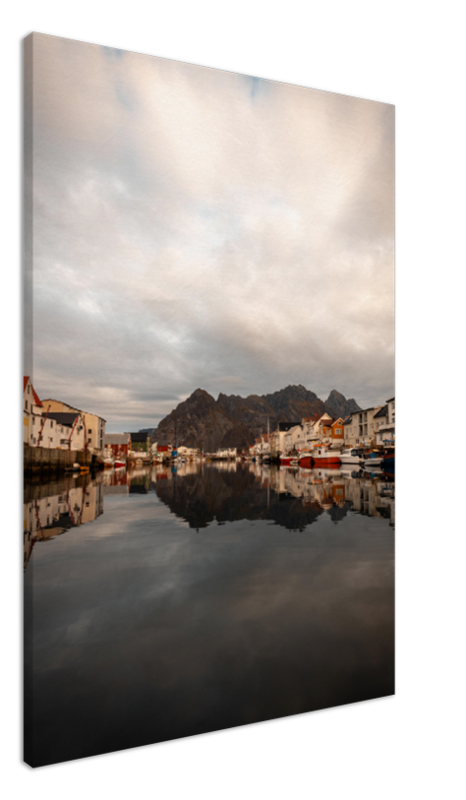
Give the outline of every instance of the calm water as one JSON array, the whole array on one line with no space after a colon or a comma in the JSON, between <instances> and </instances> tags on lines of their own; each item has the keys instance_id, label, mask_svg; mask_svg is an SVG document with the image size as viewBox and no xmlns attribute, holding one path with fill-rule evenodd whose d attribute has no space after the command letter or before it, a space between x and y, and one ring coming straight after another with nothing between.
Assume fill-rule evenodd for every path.
<instances>
[{"instance_id":1,"label":"calm water","mask_svg":"<svg viewBox=\"0 0 466 800\"><path fill-rule=\"evenodd\" d=\"M25 564L25 760L38 766L392 694L394 686L394 479L382 474L261 468L251 464L221 464L183 465L177 470L158 468L65 479L61 482L26 487L24 512Z\"/></svg>"}]
</instances>

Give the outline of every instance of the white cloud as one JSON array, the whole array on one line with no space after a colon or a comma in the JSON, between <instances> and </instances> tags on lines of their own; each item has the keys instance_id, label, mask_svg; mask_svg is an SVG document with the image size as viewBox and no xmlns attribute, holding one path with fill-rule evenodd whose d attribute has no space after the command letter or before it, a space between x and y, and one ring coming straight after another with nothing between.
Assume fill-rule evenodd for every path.
<instances>
[{"instance_id":1,"label":"white cloud","mask_svg":"<svg viewBox=\"0 0 466 800\"><path fill-rule=\"evenodd\" d=\"M115 394L110 411L123 428L125 419L148 424L199 385L213 391L266 392L299 382L324 396L333 387L367 405L384 400L393 389L393 107L129 53L116 58L104 48L38 35L35 44L34 133L35 137L34 374L38 390L54 396L61 390L110 419L109 398L99 394L99 386L111 387ZM156 400L164 394L175 400Z\"/></svg>"}]
</instances>

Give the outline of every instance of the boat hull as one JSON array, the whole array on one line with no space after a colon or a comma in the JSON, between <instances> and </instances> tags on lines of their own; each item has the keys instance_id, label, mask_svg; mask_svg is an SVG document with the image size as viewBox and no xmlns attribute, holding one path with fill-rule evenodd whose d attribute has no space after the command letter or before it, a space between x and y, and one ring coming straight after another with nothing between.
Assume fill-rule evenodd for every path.
<instances>
[{"instance_id":1,"label":"boat hull","mask_svg":"<svg viewBox=\"0 0 466 800\"><path fill-rule=\"evenodd\" d=\"M308 455L298 458L298 463L300 467L305 468L312 468L312 464L313 460L312 456Z\"/></svg>"},{"instance_id":2,"label":"boat hull","mask_svg":"<svg viewBox=\"0 0 466 800\"><path fill-rule=\"evenodd\" d=\"M394 455L389 455L385 457L383 461L383 468L389 471L393 471L395 467L395 455L393 454Z\"/></svg>"},{"instance_id":3,"label":"boat hull","mask_svg":"<svg viewBox=\"0 0 466 800\"><path fill-rule=\"evenodd\" d=\"M318 457L313 457L313 466L317 468L329 468L327 467L334 468L339 467L341 463L340 458L335 456L326 456L328 457L320 456L322 457L316 456Z\"/></svg>"},{"instance_id":4,"label":"boat hull","mask_svg":"<svg viewBox=\"0 0 466 800\"><path fill-rule=\"evenodd\" d=\"M385 460L381 457L377 457L375 458L370 458L365 460L364 463L364 469L378 468L382 466Z\"/></svg>"},{"instance_id":5,"label":"boat hull","mask_svg":"<svg viewBox=\"0 0 466 800\"><path fill-rule=\"evenodd\" d=\"M303 453L299 458L299 466L303 468L332 468L339 467L341 463L339 456L332 454L327 451L321 452L317 451L312 453Z\"/></svg>"}]
</instances>

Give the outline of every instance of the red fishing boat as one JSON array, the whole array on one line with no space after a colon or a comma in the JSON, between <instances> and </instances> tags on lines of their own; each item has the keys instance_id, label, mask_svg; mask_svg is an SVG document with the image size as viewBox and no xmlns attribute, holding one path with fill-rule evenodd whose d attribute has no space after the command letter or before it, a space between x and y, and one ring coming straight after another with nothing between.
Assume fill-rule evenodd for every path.
<instances>
[{"instance_id":1,"label":"red fishing boat","mask_svg":"<svg viewBox=\"0 0 466 800\"><path fill-rule=\"evenodd\" d=\"M309 451L302 451L298 457L298 463L300 467L310 469L312 466L313 456L313 452Z\"/></svg>"},{"instance_id":2,"label":"red fishing boat","mask_svg":"<svg viewBox=\"0 0 466 800\"><path fill-rule=\"evenodd\" d=\"M336 467L340 466L341 462L340 457L336 454L331 452L328 448L324 447L319 447L314 450L312 455L313 467Z\"/></svg>"},{"instance_id":3,"label":"red fishing boat","mask_svg":"<svg viewBox=\"0 0 466 800\"><path fill-rule=\"evenodd\" d=\"M299 456L299 466L305 468L314 468L339 467L341 462L339 456L333 453L323 446L320 446L311 451L303 451Z\"/></svg>"}]
</instances>

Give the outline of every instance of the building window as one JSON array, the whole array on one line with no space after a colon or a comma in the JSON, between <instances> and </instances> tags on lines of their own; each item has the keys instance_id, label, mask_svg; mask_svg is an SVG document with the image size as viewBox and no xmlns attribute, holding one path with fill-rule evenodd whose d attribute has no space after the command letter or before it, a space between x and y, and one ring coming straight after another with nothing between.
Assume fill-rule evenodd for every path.
<instances>
[{"instance_id":1,"label":"building window","mask_svg":"<svg viewBox=\"0 0 466 800\"><path fill-rule=\"evenodd\" d=\"M92 429L89 429L88 432L90 435L92 433Z\"/></svg>"},{"instance_id":2,"label":"building window","mask_svg":"<svg viewBox=\"0 0 466 800\"><path fill-rule=\"evenodd\" d=\"M28 402L26 399L25 404L25 409L28 410Z\"/></svg>"}]
</instances>

